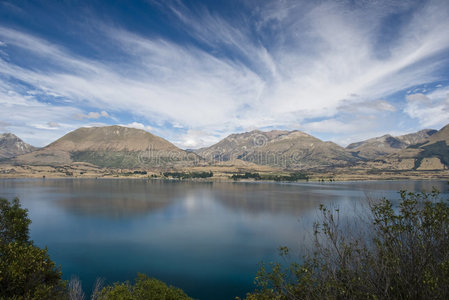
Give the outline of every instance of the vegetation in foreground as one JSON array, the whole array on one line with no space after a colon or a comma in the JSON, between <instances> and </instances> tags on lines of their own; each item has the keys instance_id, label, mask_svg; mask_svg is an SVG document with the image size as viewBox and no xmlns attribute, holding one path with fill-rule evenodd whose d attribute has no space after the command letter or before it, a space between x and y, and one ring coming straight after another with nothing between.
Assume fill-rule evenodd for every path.
<instances>
[{"instance_id":1,"label":"vegetation in foreground","mask_svg":"<svg viewBox=\"0 0 449 300\"><path fill-rule=\"evenodd\" d=\"M315 224L314 237L315 245L310 254L304 258L302 263L291 263L287 268L279 263L273 263L268 267L263 264L256 279L258 289L247 295L247 300L328 299L449 299L449 201L440 199L436 190L431 193L409 193L402 191L400 204L396 207L391 201L384 199L372 205L368 223L364 226L348 227L339 215L339 210L321 207L322 221ZM280 248L283 257L288 257L288 248ZM365 231L359 230L366 227Z\"/></svg>"},{"instance_id":2,"label":"vegetation in foreground","mask_svg":"<svg viewBox=\"0 0 449 300\"><path fill-rule=\"evenodd\" d=\"M0 198L0 299L22 299L26 300L37 299L60 299L81 300L86 299L79 280L74 279L69 282L62 280L62 274L59 267L51 261L46 248L42 249L34 245L29 238L29 226L31 222L27 210L22 208L17 198L12 201ZM103 287L98 280L90 299L106 300L125 299L131 300L138 299L183 300L192 299L179 289L139 273L134 285L128 282L122 283L116 283L112 286Z\"/></svg>"},{"instance_id":3,"label":"vegetation in foreground","mask_svg":"<svg viewBox=\"0 0 449 300\"><path fill-rule=\"evenodd\" d=\"M19 201L17 198L10 202L5 199L0 199L0 299L62 299L65 293L65 282L61 280L61 271L50 259L46 249L42 249L36 246L29 239L29 225L31 222L27 215L27 210L20 207Z\"/></svg>"}]
</instances>

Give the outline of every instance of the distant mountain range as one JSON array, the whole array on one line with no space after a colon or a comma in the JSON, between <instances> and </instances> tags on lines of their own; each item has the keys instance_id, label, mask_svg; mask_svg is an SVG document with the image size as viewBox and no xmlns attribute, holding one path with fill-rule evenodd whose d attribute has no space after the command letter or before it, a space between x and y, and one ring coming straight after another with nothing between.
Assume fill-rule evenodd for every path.
<instances>
[{"instance_id":1,"label":"distant mountain range","mask_svg":"<svg viewBox=\"0 0 449 300\"><path fill-rule=\"evenodd\" d=\"M414 133L398 136L392 136L388 134L383 136L379 137L372 138L367 140L351 144L346 147L352 154L358 157L371 160L390 154L399 152L402 149L404 149L411 145L422 143L427 141L437 130L430 129L426 129Z\"/></svg>"},{"instance_id":2,"label":"distant mountain range","mask_svg":"<svg viewBox=\"0 0 449 300\"><path fill-rule=\"evenodd\" d=\"M209 147L197 150L196 153L209 161L230 161L239 159L261 165L268 165L281 167L287 169L303 169L334 166L343 166L355 163L357 159L343 148L332 142L324 142L312 136L300 131L281 131L275 130L267 132L256 130L239 134L233 134L225 138L216 144Z\"/></svg>"},{"instance_id":3,"label":"distant mountain range","mask_svg":"<svg viewBox=\"0 0 449 300\"><path fill-rule=\"evenodd\" d=\"M449 124L440 130L426 129L418 132L400 136L386 135L351 144L344 148L332 142L326 142L300 131L285 131L275 130L267 132L256 130L249 132L230 135L216 144L209 147L191 151L182 150L166 140L143 130L118 126L80 128L67 134L44 148L31 147L12 134L0 134L0 157L15 165L46 165L50 166L67 165L76 162L83 162L106 168L148 168L152 167L179 168L197 165L211 165L229 162L237 164L263 165L286 170L328 170L339 167L378 168L405 170L428 170L447 169L449 165Z\"/></svg>"},{"instance_id":4,"label":"distant mountain range","mask_svg":"<svg viewBox=\"0 0 449 300\"><path fill-rule=\"evenodd\" d=\"M382 160L391 165L398 166L402 165L403 169L427 170L446 169L449 167L449 124L444 127L421 142L409 146L396 153L382 157Z\"/></svg>"},{"instance_id":5,"label":"distant mountain range","mask_svg":"<svg viewBox=\"0 0 449 300\"><path fill-rule=\"evenodd\" d=\"M39 149L30 145L21 140L20 138L15 135L11 133L6 133L4 134L0 134L0 159L5 159L14 157L19 155L28 153Z\"/></svg>"}]
</instances>

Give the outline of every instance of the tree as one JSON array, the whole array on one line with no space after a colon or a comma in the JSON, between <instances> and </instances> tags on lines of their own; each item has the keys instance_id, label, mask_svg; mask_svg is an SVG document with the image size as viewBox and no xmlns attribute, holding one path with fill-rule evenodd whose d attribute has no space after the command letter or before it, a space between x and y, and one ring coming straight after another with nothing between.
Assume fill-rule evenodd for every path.
<instances>
[{"instance_id":1,"label":"tree","mask_svg":"<svg viewBox=\"0 0 449 300\"><path fill-rule=\"evenodd\" d=\"M28 228L31 221L28 217L28 213L26 209L22 209L18 198L16 198L11 202L5 199L0 198L0 243L5 244L15 242L26 243L29 238L29 230Z\"/></svg>"},{"instance_id":2,"label":"tree","mask_svg":"<svg viewBox=\"0 0 449 300\"><path fill-rule=\"evenodd\" d=\"M105 287L100 293L97 299L106 300L143 300L147 299L162 300L188 300L192 299L185 294L181 289L172 286L168 286L164 283L160 281L142 274L138 274L135 284L133 285L128 282L122 283L116 283L112 286Z\"/></svg>"},{"instance_id":3,"label":"tree","mask_svg":"<svg viewBox=\"0 0 449 300\"><path fill-rule=\"evenodd\" d=\"M348 230L341 221L339 209L329 209L321 205L322 221L314 225L314 247L301 263L291 263L286 269L279 263L272 263L270 268L263 264L256 279L259 289L247 295L247 300L274 299L282 300L287 299L449 299L449 202L440 198L436 189L432 193L409 193L401 191L401 201L395 206L391 201L384 199L370 206L370 216L365 233ZM280 251L284 257L288 256L288 249L284 247Z\"/></svg>"},{"instance_id":4,"label":"tree","mask_svg":"<svg viewBox=\"0 0 449 300\"><path fill-rule=\"evenodd\" d=\"M29 225L31 222L28 216L28 211L20 207L20 201L16 198L11 202L5 199L0 199L0 298L17 299L62 299L65 295L65 283L61 278L61 271L50 259L46 248L42 249L34 245L29 239Z\"/></svg>"}]
</instances>

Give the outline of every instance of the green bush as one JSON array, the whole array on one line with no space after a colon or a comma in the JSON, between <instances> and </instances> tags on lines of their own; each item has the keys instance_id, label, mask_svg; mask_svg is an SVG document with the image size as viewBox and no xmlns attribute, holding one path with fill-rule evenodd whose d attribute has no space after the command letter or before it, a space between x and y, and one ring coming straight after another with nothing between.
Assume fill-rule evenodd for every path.
<instances>
[{"instance_id":1,"label":"green bush","mask_svg":"<svg viewBox=\"0 0 449 300\"><path fill-rule=\"evenodd\" d=\"M28 217L28 213L26 209L22 209L18 198L16 198L11 202L5 199L0 198L0 244L6 244L14 242L27 243L29 238L29 230L28 228L31 221Z\"/></svg>"},{"instance_id":2,"label":"green bush","mask_svg":"<svg viewBox=\"0 0 449 300\"><path fill-rule=\"evenodd\" d=\"M144 300L148 299L159 300L187 300L192 299L185 294L181 289L167 285L160 281L149 277L143 274L139 274L134 285L133 285L128 282L122 283L116 283L112 286L109 286L102 289L97 299L106 300Z\"/></svg>"},{"instance_id":3,"label":"green bush","mask_svg":"<svg viewBox=\"0 0 449 300\"><path fill-rule=\"evenodd\" d=\"M322 221L314 225L314 247L301 263L291 263L287 268L278 263L273 263L268 267L263 264L256 278L258 289L247 295L247 300L264 299L439 299L449 299L449 202L439 197L437 191L430 193L409 193L402 191L399 205L394 205L391 201L384 199L370 206L371 215L364 233L353 229L349 231L342 221L338 209L330 210L323 206L321 207ZM288 256L288 248L281 248L282 256ZM361 224L354 224L360 230Z\"/></svg>"},{"instance_id":4,"label":"green bush","mask_svg":"<svg viewBox=\"0 0 449 300\"><path fill-rule=\"evenodd\" d=\"M65 297L65 282L61 280L61 271L50 259L47 253L47 249L42 249L33 245L32 241L29 240L29 225L31 222L28 217L28 213L26 209L21 208L19 200L17 198L10 202L8 200L0 198L0 299L60 299Z\"/></svg>"}]
</instances>

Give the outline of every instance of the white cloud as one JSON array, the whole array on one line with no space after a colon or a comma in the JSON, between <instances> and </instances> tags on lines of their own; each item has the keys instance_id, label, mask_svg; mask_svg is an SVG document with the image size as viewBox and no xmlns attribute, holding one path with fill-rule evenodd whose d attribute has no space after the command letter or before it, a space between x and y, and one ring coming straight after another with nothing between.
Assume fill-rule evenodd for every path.
<instances>
[{"instance_id":1,"label":"white cloud","mask_svg":"<svg viewBox=\"0 0 449 300\"><path fill-rule=\"evenodd\" d=\"M102 111L100 112L90 112L86 114L79 114L75 115L75 118L80 119L99 119L100 117L109 118L110 118L110 116L106 111Z\"/></svg>"},{"instance_id":2,"label":"white cloud","mask_svg":"<svg viewBox=\"0 0 449 300\"><path fill-rule=\"evenodd\" d=\"M51 128L58 128L62 126L56 122L47 122L47 126L49 126Z\"/></svg>"},{"instance_id":3,"label":"white cloud","mask_svg":"<svg viewBox=\"0 0 449 300\"><path fill-rule=\"evenodd\" d=\"M50 125L54 122L48 122L45 124L29 124L33 127L37 129L51 130L55 130L59 127L61 126L54 126Z\"/></svg>"},{"instance_id":4,"label":"white cloud","mask_svg":"<svg viewBox=\"0 0 449 300\"><path fill-rule=\"evenodd\" d=\"M0 121L0 131L5 132L9 131L8 130L8 128L11 124L7 122Z\"/></svg>"},{"instance_id":5,"label":"white cloud","mask_svg":"<svg viewBox=\"0 0 449 300\"><path fill-rule=\"evenodd\" d=\"M336 119L334 118L311 122L305 123L301 126L308 132L321 133L319 132L338 134L354 134L358 132L372 132L374 128L378 125L379 119L377 116L369 116L365 115L361 116L354 116L350 117Z\"/></svg>"},{"instance_id":6,"label":"white cloud","mask_svg":"<svg viewBox=\"0 0 449 300\"><path fill-rule=\"evenodd\" d=\"M175 128L183 128L185 127L181 124L177 122L173 122L175 123L172 123L172 126Z\"/></svg>"},{"instance_id":7,"label":"white cloud","mask_svg":"<svg viewBox=\"0 0 449 300\"><path fill-rule=\"evenodd\" d=\"M311 132L323 132L342 133L353 132L354 130L354 124L352 123L348 123L344 122L334 119L327 119L327 120L312 122L304 124L303 127L306 131Z\"/></svg>"},{"instance_id":8,"label":"white cloud","mask_svg":"<svg viewBox=\"0 0 449 300\"><path fill-rule=\"evenodd\" d=\"M429 103L431 102L429 98L425 95L421 93L417 93L415 94L411 94L406 96L406 100L410 103L410 102L425 103Z\"/></svg>"},{"instance_id":9,"label":"white cloud","mask_svg":"<svg viewBox=\"0 0 449 300\"><path fill-rule=\"evenodd\" d=\"M241 128L276 127L313 130L319 132L325 130L347 132L364 128L338 118L340 114L351 111L360 114L376 115L396 111L396 106L383 99L394 92L437 79L435 71L443 65L437 56L449 48L449 11L444 2L428 2L413 14L408 22L397 28L397 39L387 45L376 42L381 34L382 20L392 12L401 12L411 8L409 3L371 2L354 6L350 9L341 2L326 1L316 2L279 1L260 5L252 16L235 24L205 9L193 12L178 3L170 6L171 15L180 22L185 33L212 50L208 52L194 45L181 45L163 38L150 38L120 29L103 25L105 38L122 53L125 64L121 65L80 57L61 46L17 30L0 27L0 36L4 44L20 48L45 63L47 68L24 68L0 58L0 75L16 79L34 87L38 94L52 95L68 101L73 106L64 108L82 120L94 120L123 112L143 118L152 124L172 123L173 127L186 129L188 134L172 132L167 134L180 145L186 147L202 146ZM440 97L434 95L432 105L417 104L410 100L404 112L427 126L440 122L448 116L440 111L446 109ZM15 103L4 107L4 115L13 114L12 106L18 103L25 107L43 105L59 112L62 108L54 105L38 103L36 95L16 92L13 97ZM135 122L127 125L148 130L148 126ZM328 118L320 122L306 122L311 118ZM425 118L425 112L438 115L442 117ZM94 110L86 114L80 107L86 106ZM255 24L258 35L255 39L251 22ZM303 128L290 128L294 124L303 124ZM49 118L34 124L47 124ZM7 123L12 118L5 116Z\"/></svg>"},{"instance_id":10,"label":"white cloud","mask_svg":"<svg viewBox=\"0 0 449 300\"><path fill-rule=\"evenodd\" d=\"M131 122L133 123L125 124L121 124L120 126L128 127L133 128L149 131L151 131L154 129L150 126L145 126L144 124L137 122Z\"/></svg>"},{"instance_id":11,"label":"white cloud","mask_svg":"<svg viewBox=\"0 0 449 300\"><path fill-rule=\"evenodd\" d=\"M34 95L29 95L25 96L12 90L15 87L1 80L0 81L0 129L2 126L4 131L11 132L17 135L26 142L36 146L43 146L59 138L68 132L83 125L78 122L68 123L72 118L72 116L82 112L78 109L73 107L57 106L37 101Z\"/></svg>"},{"instance_id":12,"label":"white cloud","mask_svg":"<svg viewBox=\"0 0 449 300\"><path fill-rule=\"evenodd\" d=\"M445 88L441 87L430 93L426 94L421 93L408 95L406 96L407 102L404 112L412 118L417 119L423 127L439 128L447 124L449 119L449 87Z\"/></svg>"},{"instance_id":13,"label":"white cloud","mask_svg":"<svg viewBox=\"0 0 449 300\"><path fill-rule=\"evenodd\" d=\"M353 113L374 114L384 112L394 112L397 110L395 106L391 104L384 100L366 101L354 100L356 101L342 101L341 105L338 107L338 111L342 113Z\"/></svg>"},{"instance_id":14,"label":"white cloud","mask_svg":"<svg viewBox=\"0 0 449 300\"><path fill-rule=\"evenodd\" d=\"M176 141L174 141L174 144L180 147L190 149L196 149L208 146L213 144L219 141L219 137L215 136L210 136L207 132L199 130L189 130L184 134L182 135L180 140Z\"/></svg>"}]
</instances>

